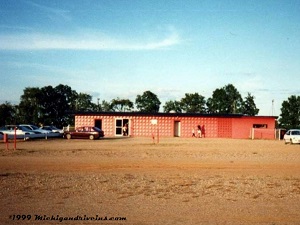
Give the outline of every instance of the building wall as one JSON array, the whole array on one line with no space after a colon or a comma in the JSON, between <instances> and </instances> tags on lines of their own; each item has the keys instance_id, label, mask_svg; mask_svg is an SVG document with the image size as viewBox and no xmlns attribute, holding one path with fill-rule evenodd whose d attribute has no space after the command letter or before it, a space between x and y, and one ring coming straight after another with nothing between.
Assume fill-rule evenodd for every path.
<instances>
[{"instance_id":1,"label":"building wall","mask_svg":"<svg viewBox=\"0 0 300 225\"><path fill-rule=\"evenodd\" d=\"M260 128L261 132L257 132L255 133L260 133L260 136L256 136L256 138L261 139L274 139L275 121L274 117L262 117L256 116L258 117L252 116L245 116L245 117L233 119L232 128L232 137L235 138L250 138L251 136L252 129L254 124L264 124L267 126L264 128Z\"/></svg>"},{"instance_id":2,"label":"building wall","mask_svg":"<svg viewBox=\"0 0 300 225\"><path fill-rule=\"evenodd\" d=\"M245 116L239 117L223 117L201 116L182 116L171 115L165 116L146 116L131 114L122 115L122 114L113 115L107 114L81 115L75 115L75 127L84 126L94 126L96 120L102 120L102 130L103 128L106 137L111 137L116 136L116 120L128 120L128 125L129 135L133 137L146 137L157 136L158 132L160 137L175 137L176 124L180 124L179 135L181 137L192 137L192 129L194 129L197 135L197 125L201 125L202 129L203 137L210 138L251 138L251 130L254 124L266 124L268 129L275 129L275 117L249 117ZM152 124L150 120L157 120L157 124ZM270 138L269 134L265 138ZM259 136L262 136L261 132Z\"/></svg>"}]
</instances>

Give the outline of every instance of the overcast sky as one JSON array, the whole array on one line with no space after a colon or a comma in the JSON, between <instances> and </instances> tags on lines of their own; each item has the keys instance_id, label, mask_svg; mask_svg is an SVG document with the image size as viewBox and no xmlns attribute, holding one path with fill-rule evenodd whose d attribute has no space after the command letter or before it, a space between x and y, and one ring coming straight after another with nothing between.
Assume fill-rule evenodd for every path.
<instances>
[{"instance_id":1,"label":"overcast sky","mask_svg":"<svg viewBox=\"0 0 300 225\"><path fill-rule=\"evenodd\" d=\"M161 112L165 101L172 100L179 100L187 93L197 92L207 98L211 97L214 90L232 83L244 98L248 92L255 96L255 102L260 111L259 115L279 115L282 102L292 95L300 95L300 0L251 0L247 1L235 0L194 0L81 0L0 0L0 104L7 101L17 105L25 87L41 87L61 84L68 85L74 90L92 95L95 103L97 99L109 101L115 98L128 98L134 102L137 95L149 90L156 94L162 103ZM271 107L274 99L274 108Z\"/></svg>"}]
</instances>

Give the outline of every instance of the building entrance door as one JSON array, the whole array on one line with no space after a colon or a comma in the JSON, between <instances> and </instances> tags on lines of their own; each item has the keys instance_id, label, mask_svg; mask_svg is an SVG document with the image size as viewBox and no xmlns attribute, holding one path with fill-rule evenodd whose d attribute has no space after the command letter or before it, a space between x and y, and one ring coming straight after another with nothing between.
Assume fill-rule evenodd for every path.
<instances>
[{"instance_id":1,"label":"building entrance door","mask_svg":"<svg viewBox=\"0 0 300 225\"><path fill-rule=\"evenodd\" d=\"M128 136L129 134L129 119L116 119L115 122L115 136Z\"/></svg>"},{"instance_id":2,"label":"building entrance door","mask_svg":"<svg viewBox=\"0 0 300 225\"><path fill-rule=\"evenodd\" d=\"M94 126L100 128L102 131L102 120L100 119L96 119L94 123Z\"/></svg>"},{"instance_id":3,"label":"building entrance door","mask_svg":"<svg viewBox=\"0 0 300 225\"><path fill-rule=\"evenodd\" d=\"M174 121L174 137L180 137L180 129L181 125L180 121Z\"/></svg>"}]
</instances>

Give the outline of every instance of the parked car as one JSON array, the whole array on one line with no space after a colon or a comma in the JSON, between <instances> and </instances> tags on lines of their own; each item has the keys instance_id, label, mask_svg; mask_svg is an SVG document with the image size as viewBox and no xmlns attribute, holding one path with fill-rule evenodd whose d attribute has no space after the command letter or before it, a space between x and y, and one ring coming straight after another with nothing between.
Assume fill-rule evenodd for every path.
<instances>
[{"instance_id":1,"label":"parked car","mask_svg":"<svg viewBox=\"0 0 300 225\"><path fill-rule=\"evenodd\" d=\"M64 138L70 139L73 138L89 138L90 140L97 139L103 137L104 137L104 131L103 131L97 127L87 126L82 126L84 127L79 127L74 130L76 131L65 131L64 134Z\"/></svg>"},{"instance_id":2,"label":"parked car","mask_svg":"<svg viewBox=\"0 0 300 225\"><path fill-rule=\"evenodd\" d=\"M285 144L291 143L289 144L294 144L298 143L299 145L300 141L300 129L292 129L288 130L285 134L283 140L284 138Z\"/></svg>"},{"instance_id":3,"label":"parked car","mask_svg":"<svg viewBox=\"0 0 300 225\"><path fill-rule=\"evenodd\" d=\"M50 133L52 133L52 131L44 130L38 127L38 126L27 124L21 124L18 126L24 128L24 127L32 131L41 133L45 134Z\"/></svg>"},{"instance_id":4,"label":"parked car","mask_svg":"<svg viewBox=\"0 0 300 225\"><path fill-rule=\"evenodd\" d=\"M63 134L64 133L63 129L60 129L54 126L50 125L51 126L45 126L41 127L41 129L52 132L57 133Z\"/></svg>"},{"instance_id":5,"label":"parked car","mask_svg":"<svg viewBox=\"0 0 300 225\"><path fill-rule=\"evenodd\" d=\"M0 128L0 133L3 134L14 135L15 133L14 129L16 128L16 135L24 135L37 134L37 132L32 131L25 127L21 127L17 125L7 125Z\"/></svg>"}]
</instances>

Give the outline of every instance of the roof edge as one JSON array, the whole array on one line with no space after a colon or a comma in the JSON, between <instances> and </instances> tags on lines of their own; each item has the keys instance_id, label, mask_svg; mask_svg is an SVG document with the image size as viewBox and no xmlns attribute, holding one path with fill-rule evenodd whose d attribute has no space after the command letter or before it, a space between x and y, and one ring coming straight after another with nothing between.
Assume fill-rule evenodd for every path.
<instances>
[{"instance_id":1,"label":"roof edge","mask_svg":"<svg viewBox=\"0 0 300 225\"><path fill-rule=\"evenodd\" d=\"M87 112L81 111L76 111L69 114L80 115L102 115L131 116L151 116L153 117L158 116L165 117L169 116L182 117L217 117L234 118L249 117L253 117L260 118L258 117L265 118L272 118L276 119L279 117L275 116L252 116L241 114L233 114L205 113L168 113L156 112L152 113L146 112L112 112L92 111Z\"/></svg>"}]
</instances>

